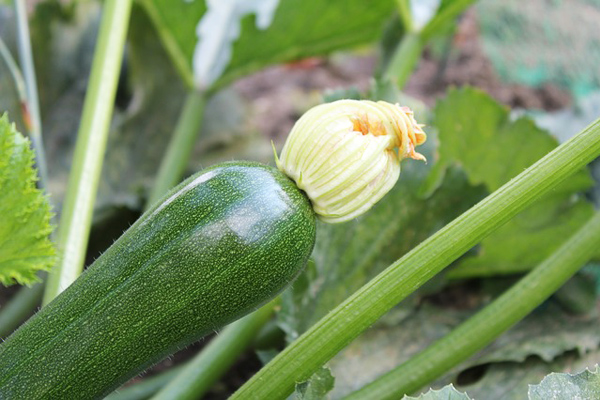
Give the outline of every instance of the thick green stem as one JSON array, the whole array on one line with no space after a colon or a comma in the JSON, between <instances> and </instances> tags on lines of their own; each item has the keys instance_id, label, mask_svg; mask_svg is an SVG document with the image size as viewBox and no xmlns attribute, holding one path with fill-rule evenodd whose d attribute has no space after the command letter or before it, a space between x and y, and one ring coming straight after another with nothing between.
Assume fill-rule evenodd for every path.
<instances>
[{"instance_id":1,"label":"thick green stem","mask_svg":"<svg viewBox=\"0 0 600 400\"><path fill-rule=\"evenodd\" d=\"M566 178L586 165L600 154L600 120L597 120L582 132L556 149L453 221L382 272L314 325L255 375L233 395L231 399L285 399L294 389L295 383L308 379L317 369L335 355L389 310L492 232L549 191Z\"/></svg>"},{"instance_id":2,"label":"thick green stem","mask_svg":"<svg viewBox=\"0 0 600 400\"><path fill-rule=\"evenodd\" d=\"M406 33L403 37L395 51L393 56L384 74L384 79L389 79L396 82L397 86L401 89L404 87L421 58L424 45L419 33Z\"/></svg>"},{"instance_id":3,"label":"thick green stem","mask_svg":"<svg viewBox=\"0 0 600 400\"><path fill-rule=\"evenodd\" d=\"M105 0L103 8L103 14L87 92L65 199L58 228L57 247L59 254L59 261L49 276L44 297L44 304L48 303L75 280L83 268L96 194L102 166L108 133L122 60L125 41L131 9L132 0Z\"/></svg>"},{"instance_id":4,"label":"thick green stem","mask_svg":"<svg viewBox=\"0 0 600 400\"><path fill-rule=\"evenodd\" d=\"M279 300L275 300L253 313L238 321L234 322L217 335L185 368L179 375L152 398L154 400L193 400L201 398L224 373L228 371L232 364L237 360L239 356L252 342L261 328L265 325L272 315L274 306Z\"/></svg>"},{"instance_id":5,"label":"thick green stem","mask_svg":"<svg viewBox=\"0 0 600 400\"><path fill-rule=\"evenodd\" d=\"M410 5L410 0L396 0L397 10L405 32L413 32L414 27Z\"/></svg>"},{"instance_id":6,"label":"thick green stem","mask_svg":"<svg viewBox=\"0 0 600 400\"><path fill-rule=\"evenodd\" d=\"M401 398L405 394L414 392L460 363L486 346L532 311L555 292L585 264L595 253L600 242L600 211L594 217L547 259L496 300L441 339L403 364L346 398L348 400L389 400Z\"/></svg>"},{"instance_id":7,"label":"thick green stem","mask_svg":"<svg viewBox=\"0 0 600 400\"><path fill-rule=\"evenodd\" d=\"M4 62L14 82L16 91L19 99L20 104L25 104L27 101L27 96L26 92L24 79L19 68L6 45L0 36L0 57ZM25 123L27 124L26 118L28 117L24 113L23 118ZM29 126L26 126L27 130L29 130Z\"/></svg>"},{"instance_id":8,"label":"thick green stem","mask_svg":"<svg viewBox=\"0 0 600 400\"><path fill-rule=\"evenodd\" d=\"M448 4L442 11L437 13L420 31L414 26L410 12L410 6L407 0L396 0L400 17L407 31L398 45L384 74L384 79L389 79L395 81L400 89L404 87L420 60L425 45L432 36L439 32L441 28L450 21L466 10L476 0L456 0Z\"/></svg>"},{"instance_id":9,"label":"thick green stem","mask_svg":"<svg viewBox=\"0 0 600 400\"><path fill-rule=\"evenodd\" d=\"M477 0L455 0L448 3L446 7L442 11L437 13L427 24L421 31L421 35L424 40L428 40L434 35L438 33L444 25L457 17Z\"/></svg>"},{"instance_id":10,"label":"thick green stem","mask_svg":"<svg viewBox=\"0 0 600 400\"><path fill-rule=\"evenodd\" d=\"M169 369L151 377L144 378L141 382L132 384L123 388L117 390L103 399L106 400L144 400L149 398L175 378L185 367L188 364L183 364Z\"/></svg>"},{"instance_id":11,"label":"thick green stem","mask_svg":"<svg viewBox=\"0 0 600 400\"><path fill-rule=\"evenodd\" d=\"M14 2L17 18L18 44L20 59L25 81L25 88L27 96L26 101L23 105L24 107L25 118L28 123L29 135L31 139L35 150L36 158L36 164L40 180L40 184L42 188L48 188L48 177L46 160L42 137L41 117L40 115L38 93L29 29L25 0L15 0Z\"/></svg>"},{"instance_id":12,"label":"thick green stem","mask_svg":"<svg viewBox=\"0 0 600 400\"><path fill-rule=\"evenodd\" d=\"M147 208L159 200L167 192L181 180L192 153L194 144L202 123L206 99L205 93L193 90L189 92L172 138L169 144L166 154L161 163L153 189L146 204Z\"/></svg>"},{"instance_id":13,"label":"thick green stem","mask_svg":"<svg viewBox=\"0 0 600 400\"><path fill-rule=\"evenodd\" d=\"M0 338L4 338L11 334L17 327L31 315L36 307L40 304L44 290L44 285L40 282L31 287L20 288L18 292L2 307L0 314Z\"/></svg>"}]
</instances>

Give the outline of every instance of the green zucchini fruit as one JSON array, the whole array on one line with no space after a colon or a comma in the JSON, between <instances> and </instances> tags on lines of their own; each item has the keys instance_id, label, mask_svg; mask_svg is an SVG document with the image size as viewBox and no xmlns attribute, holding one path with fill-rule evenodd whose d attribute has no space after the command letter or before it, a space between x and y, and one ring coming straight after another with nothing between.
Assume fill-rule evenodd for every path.
<instances>
[{"instance_id":1,"label":"green zucchini fruit","mask_svg":"<svg viewBox=\"0 0 600 400\"><path fill-rule=\"evenodd\" d=\"M256 163L232 162L209 168L183 182L146 213L128 230L72 285L27 322L0 346L0 399L90 399L101 398L129 379L184 346L256 309L277 295L294 280L304 267L315 242L315 217L309 200L290 179L276 169Z\"/></svg>"}]
</instances>

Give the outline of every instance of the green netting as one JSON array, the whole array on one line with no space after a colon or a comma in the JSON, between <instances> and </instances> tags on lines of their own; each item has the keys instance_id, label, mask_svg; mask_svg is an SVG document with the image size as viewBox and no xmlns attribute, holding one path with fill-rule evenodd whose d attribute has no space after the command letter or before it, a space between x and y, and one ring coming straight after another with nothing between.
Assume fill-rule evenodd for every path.
<instances>
[{"instance_id":1,"label":"green netting","mask_svg":"<svg viewBox=\"0 0 600 400\"><path fill-rule=\"evenodd\" d=\"M580 97L600 88L600 0L479 0L476 9L484 50L497 70L501 78L508 82L536 86L549 82L559 85L571 91L576 97Z\"/></svg>"}]
</instances>

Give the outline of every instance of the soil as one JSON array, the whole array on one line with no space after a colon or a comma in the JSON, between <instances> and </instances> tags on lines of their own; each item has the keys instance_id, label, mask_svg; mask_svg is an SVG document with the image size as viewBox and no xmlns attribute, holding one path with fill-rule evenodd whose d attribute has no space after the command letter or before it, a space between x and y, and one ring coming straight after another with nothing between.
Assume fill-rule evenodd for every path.
<instances>
[{"instance_id":1,"label":"soil","mask_svg":"<svg viewBox=\"0 0 600 400\"><path fill-rule=\"evenodd\" d=\"M468 85L475 86L485 91L498 101L512 108L521 108L553 111L570 106L572 100L569 93L553 85L547 85L537 88L513 84L508 84L501 81L492 64L485 54L481 43L475 11L471 10L462 17L452 42L452 47L448 59L445 63L432 57L431 52L427 50L418 68L407 85L406 92L432 105L436 99L443 96L448 87Z\"/></svg>"},{"instance_id":2,"label":"soil","mask_svg":"<svg viewBox=\"0 0 600 400\"><path fill-rule=\"evenodd\" d=\"M305 110L321 101L321 92L354 86L362 91L367 89L377 63L377 56L372 52L366 55L335 55L326 59L312 59L286 65L271 67L236 82L233 87L254 106L254 125L271 139L279 138L289 132L294 122ZM536 88L502 82L489 59L485 56L480 40L479 31L475 13L471 10L462 17L451 43L451 47L445 60L434 56L433 51L426 49L417 68L406 85L405 92L432 106L438 98L443 97L448 87L468 85L475 86L483 90L500 102L512 108L522 108L552 111L570 106L572 101L570 94L556 86L548 85Z\"/></svg>"}]
</instances>

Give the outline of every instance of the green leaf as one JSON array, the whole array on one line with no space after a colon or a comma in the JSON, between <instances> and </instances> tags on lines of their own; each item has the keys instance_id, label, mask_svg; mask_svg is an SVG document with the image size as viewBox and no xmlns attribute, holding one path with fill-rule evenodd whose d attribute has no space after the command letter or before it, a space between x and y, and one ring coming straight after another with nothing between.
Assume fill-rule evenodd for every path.
<instances>
[{"instance_id":1,"label":"green leaf","mask_svg":"<svg viewBox=\"0 0 600 400\"><path fill-rule=\"evenodd\" d=\"M600 115L600 90L597 90L583 98L575 99L574 104L569 108L549 113L532 110L527 110L527 114L531 116L535 121L537 125L546 129L562 142L566 141L595 119ZM600 185L595 185L592 189L590 195L596 206L600 206ZM596 181L598 182L600 175L600 162L593 162L589 166Z\"/></svg>"},{"instance_id":2,"label":"green leaf","mask_svg":"<svg viewBox=\"0 0 600 400\"><path fill-rule=\"evenodd\" d=\"M294 397L295 400L319 400L327 398L327 394L333 389L335 380L328 367L323 367L314 373L308 381L303 382L296 384L296 387Z\"/></svg>"},{"instance_id":3,"label":"green leaf","mask_svg":"<svg viewBox=\"0 0 600 400\"><path fill-rule=\"evenodd\" d=\"M340 398L360 388L405 361L448 333L488 301L489 296L486 292L477 295L460 287L457 295L467 298L472 310L462 310L451 307L433 306L427 301L416 304L401 304L399 308L394 309L329 362L330 367L336 378L336 385L331 397ZM438 387L452 382L463 381L462 376L469 376L469 371L485 371L493 366L509 364L515 368L533 358L549 364L567 354L577 358L598 351L600 344L597 329L600 319L597 313L582 317L569 315L550 301L512 328L476 356L455 368L435 383ZM504 386L502 382L491 379L487 384L499 390ZM468 391L475 398L488 398ZM503 369L501 374L510 374L510 369ZM486 387L482 383L480 391L485 393ZM535 379L525 383L534 383Z\"/></svg>"},{"instance_id":4,"label":"green leaf","mask_svg":"<svg viewBox=\"0 0 600 400\"><path fill-rule=\"evenodd\" d=\"M128 208L139 210L147 188L153 184L159 164L171 137L188 90L181 81L151 22L142 7L133 5L122 83L119 87L116 107L107 144L107 149L96 204L95 217ZM37 6L31 24L39 81L45 140L47 144L51 192L55 203L60 204L65 190L92 57L100 11L99 2L76 2L69 6L61 6L54 2L43 2ZM262 137L258 131L249 127L250 110L232 90L224 90L214 95L208 103L203 126L189 170L194 171L220 161L235 159L272 160L271 144Z\"/></svg>"},{"instance_id":5,"label":"green leaf","mask_svg":"<svg viewBox=\"0 0 600 400\"><path fill-rule=\"evenodd\" d=\"M336 378L336 385L332 394L332 398L341 398L359 389L421 351L434 341L440 339L448 333L468 316L467 312L435 307L427 303L419 305L405 301L400 306L392 310L335 357L329 363L332 372ZM443 381L442 386L447 383Z\"/></svg>"},{"instance_id":6,"label":"green leaf","mask_svg":"<svg viewBox=\"0 0 600 400\"><path fill-rule=\"evenodd\" d=\"M260 30L267 30L272 21L274 13L280 0L235 0L226 2L208 2L208 8L197 27L198 42L194 52L193 67L196 86L201 89L209 88L222 74L231 60L233 43L239 38L241 27L241 21L245 16L255 14L256 27Z\"/></svg>"},{"instance_id":7,"label":"green leaf","mask_svg":"<svg viewBox=\"0 0 600 400\"><path fill-rule=\"evenodd\" d=\"M551 400L574 399L600 399L600 368L597 363L594 370L585 370L579 374L553 373L545 377L539 385L530 385L528 394L530 400Z\"/></svg>"},{"instance_id":8,"label":"green leaf","mask_svg":"<svg viewBox=\"0 0 600 400\"><path fill-rule=\"evenodd\" d=\"M595 288L597 296L600 296L600 264L596 263L592 263L586 266L582 271L595 281L596 285Z\"/></svg>"},{"instance_id":9,"label":"green leaf","mask_svg":"<svg viewBox=\"0 0 600 400\"><path fill-rule=\"evenodd\" d=\"M585 314L591 312L596 305L597 291L596 287L597 281L595 277L589 273L581 272L574 276L568 281L554 294L554 298L558 300L565 309L574 314Z\"/></svg>"},{"instance_id":10,"label":"green leaf","mask_svg":"<svg viewBox=\"0 0 600 400\"><path fill-rule=\"evenodd\" d=\"M455 168L450 169L443 184L436 188L433 194L426 198L420 196L420 188L425 183L433 165L408 160L402 163L402 172L396 185L372 210L355 220L339 225L319 223L315 248L312 254L312 262L290 290L283 293L281 310L278 314L278 322L291 341L374 276L483 197L485 193L483 187L469 185L463 173ZM376 100L385 100L393 103L398 102L413 109L418 120L426 120L427 111L424 105L400 93L394 85L387 82L378 82L370 89L369 98ZM436 134L435 129L428 129L429 140L418 149L431 161L434 157Z\"/></svg>"},{"instance_id":11,"label":"green leaf","mask_svg":"<svg viewBox=\"0 0 600 400\"><path fill-rule=\"evenodd\" d=\"M510 120L508 110L481 91L469 88L450 91L445 99L439 102L435 109L435 125L438 129L440 143L438 159L428 183L430 190L443 180L446 169L452 165L458 165L465 171L471 184L483 184L491 193L557 146L557 142L546 132L538 128L528 118L520 118L514 121ZM465 258L448 276L461 277L518 273L531 269L555 250L561 242L589 219L593 211L591 204L577 193L591 187L593 182L588 172L583 169L539 201L482 241L477 256Z\"/></svg>"},{"instance_id":12,"label":"green leaf","mask_svg":"<svg viewBox=\"0 0 600 400\"><path fill-rule=\"evenodd\" d=\"M15 126L9 123L8 117L5 113L0 119L0 283L7 285L16 283L23 284L30 284L38 280L36 276L36 271L47 270L53 265L55 250L48 237L52 230L50 223L51 216L50 207L48 202L42 191L36 188L36 172L34 168L34 155L29 146L29 141L16 131Z\"/></svg>"},{"instance_id":13,"label":"green leaf","mask_svg":"<svg viewBox=\"0 0 600 400\"><path fill-rule=\"evenodd\" d=\"M398 183L371 211L357 219L341 225L319 224L316 244L312 256L314 263L300 280L295 283L291 291L284 292L282 307L278 317L290 340L295 338L375 275L462 212L483 196L482 188L469 186L461 172L456 170L449 171L446 181L427 200L418 196L418 192L428 173L429 167L422 163L408 161L403 164L403 169ZM427 156L431 154L434 140L419 148Z\"/></svg>"},{"instance_id":14,"label":"green leaf","mask_svg":"<svg viewBox=\"0 0 600 400\"><path fill-rule=\"evenodd\" d=\"M321 317L396 259L448 222L483 196L482 188L469 186L461 171L453 170L448 175L448 180L427 200L418 196L419 188L425 180L431 167L425 164L416 162L407 162L402 165L403 170L399 181L393 190L369 212L356 220L341 225L319 224L316 244L311 261L304 272L289 290L282 295L282 303L278 318L279 325L286 332L288 341L292 341ZM384 87L385 83L380 83L371 90L373 98L408 104L415 111L418 118L424 119L426 113L423 105L404 97L394 89ZM432 156L435 142L435 132L429 131L431 140L419 150L427 156Z\"/></svg>"},{"instance_id":15,"label":"green leaf","mask_svg":"<svg viewBox=\"0 0 600 400\"><path fill-rule=\"evenodd\" d=\"M597 328L600 321L600 316L595 312L585 317L569 315L551 303L543 305L471 360L455 369L434 384L441 385L457 381L460 390L467 390L469 394L475 398L483 398L493 400L520 400L524 398L529 384L539 383L545 375L555 371L567 372L581 370L596 363L600 354L600 339Z\"/></svg>"},{"instance_id":16,"label":"green leaf","mask_svg":"<svg viewBox=\"0 0 600 400\"><path fill-rule=\"evenodd\" d=\"M597 363L600 356L600 351L596 350L581 357L568 353L548 363L534 357L528 358L524 363L515 363L509 362L492 364L480 369L471 375L475 382L462 382L456 385L461 390L466 390L474 399L497 400L521 400L526 398L530 385L538 383L547 375L555 371L580 371ZM567 400L578 399L576 397L565 396L554 399ZM579 398L583 400L597 399L597 396ZM552 397L542 397L537 399L552 399Z\"/></svg>"},{"instance_id":17,"label":"green leaf","mask_svg":"<svg viewBox=\"0 0 600 400\"><path fill-rule=\"evenodd\" d=\"M405 396L404 395L403 400L471 400L471 398L465 393L460 392L456 390L452 384L446 386L439 390L430 389L428 392L417 397Z\"/></svg>"},{"instance_id":18,"label":"green leaf","mask_svg":"<svg viewBox=\"0 0 600 400\"><path fill-rule=\"evenodd\" d=\"M529 356L535 356L546 362L550 362L560 356L569 352L582 356L600 348L600 339L597 328L600 323L600 317L597 312L584 316L574 316L567 313L558 306L552 302L548 302L508 331L473 359L465 364L463 368L492 363L511 361L524 362Z\"/></svg>"},{"instance_id":19,"label":"green leaf","mask_svg":"<svg viewBox=\"0 0 600 400\"><path fill-rule=\"evenodd\" d=\"M25 132L25 124L23 120L23 112L22 101L24 94L24 88L21 73L14 58L1 36L0 38L0 110L7 112L14 117L13 121L19 130ZM0 24L3 22L0 17Z\"/></svg>"},{"instance_id":20,"label":"green leaf","mask_svg":"<svg viewBox=\"0 0 600 400\"><path fill-rule=\"evenodd\" d=\"M120 202L136 208L140 194L153 184L159 164L171 139L187 90L179 79L147 16L140 7L134 7L132 14L132 20L128 38L129 50L127 56L129 81L135 94L134 107L129 107L121 112L115 123L107 144L107 154L103 169L98 208ZM249 110L236 93L227 89L212 95L206 107L205 116L190 165L190 170L197 170L217 162L234 159L261 160L266 156L268 160L272 160L272 150L268 141L261 137L259 132L247 128Z\"/></svg>"},{"instance_id":21,"label":"green leaf","mask_svg":"<svg viewBox=\"0 0 600 400\"><path fill-rule=\"evenodd\" d=\"M390 0L374 2L366 2L359 0L280 0L271 23L266 29L257 28L254 15L247 15L242 18L239 38L233 45L231 58L221 77L213 84L212 89L219 88L237 78L259 70L268 65L326 54L338 49L345 48L373 41L380 37L384 23L394 13L394 2ZM185 82L190 86L194 85L194 76L192 62L197 40L196 30L207 8L204 1L143 0L144 5L155 24L166 47Z\"/></svg>"}]
</instances>

